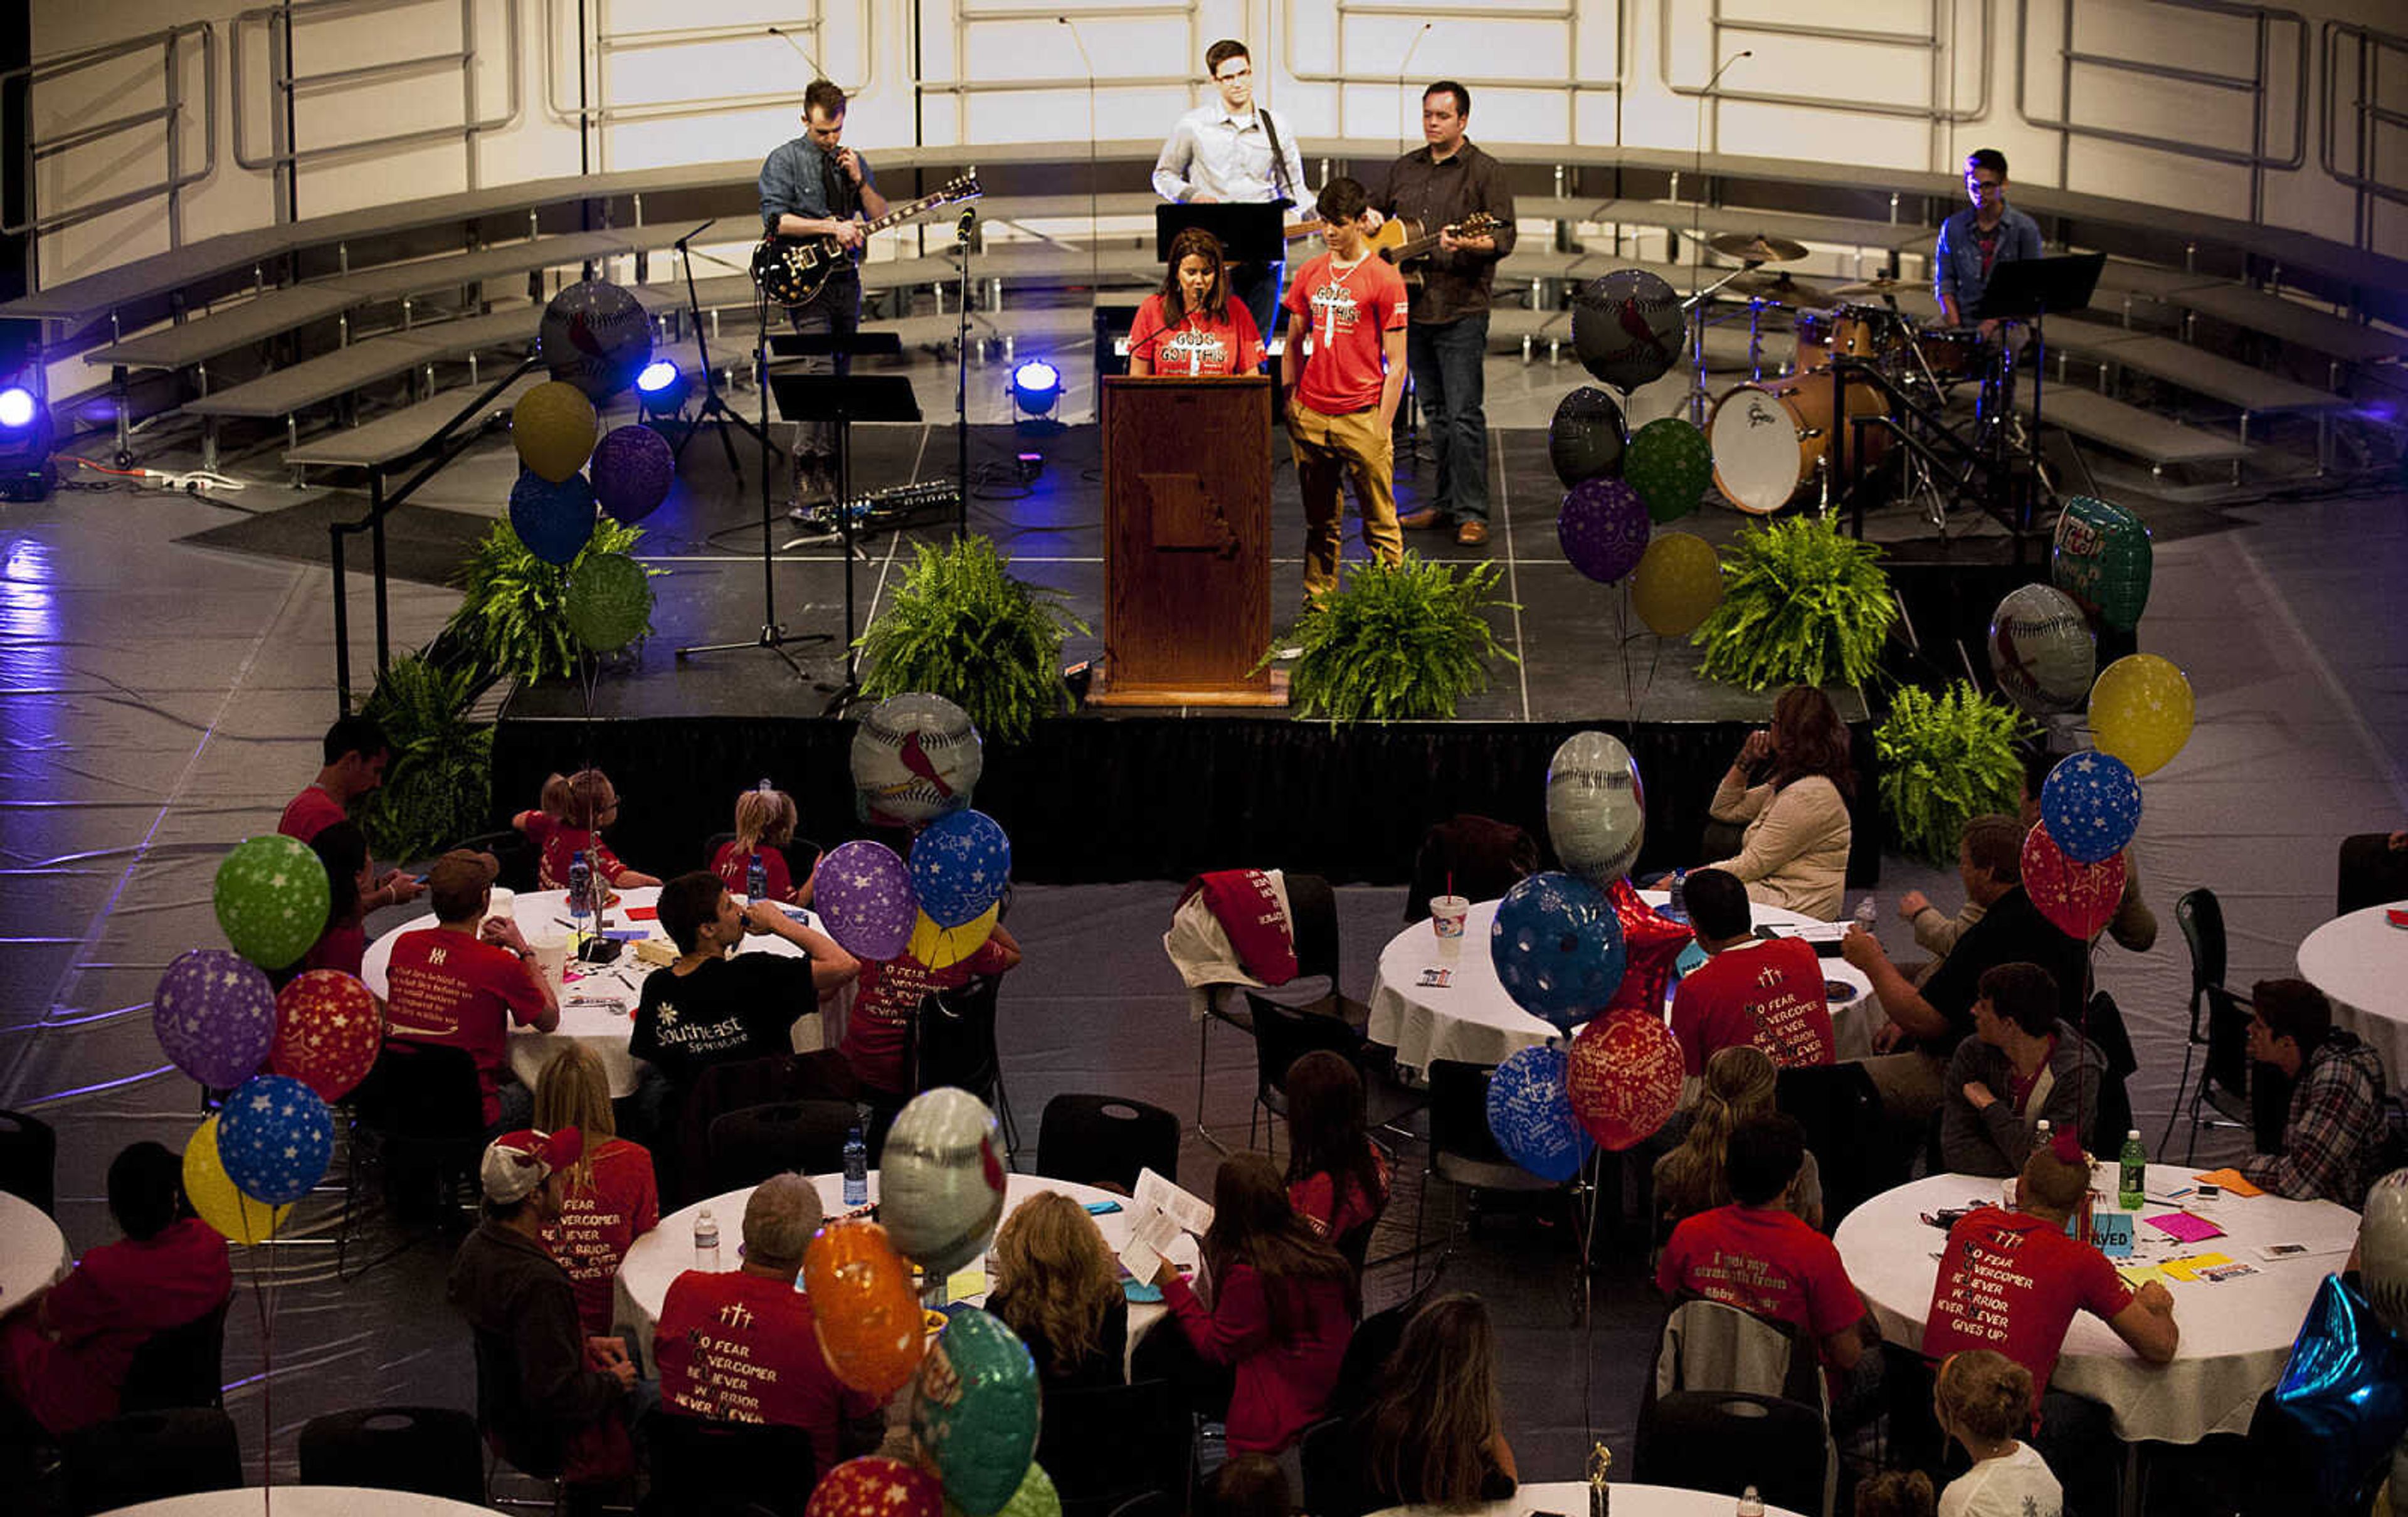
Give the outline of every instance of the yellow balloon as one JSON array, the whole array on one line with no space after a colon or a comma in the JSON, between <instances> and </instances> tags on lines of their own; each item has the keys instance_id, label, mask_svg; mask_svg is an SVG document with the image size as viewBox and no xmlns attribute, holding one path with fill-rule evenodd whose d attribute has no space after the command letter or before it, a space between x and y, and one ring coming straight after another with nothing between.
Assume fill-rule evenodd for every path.
<instances>
[{"instance_id":1,"label":"yellow balloon","mask_svg":"<svg viewBox=\"0 0 2408 1517\"><path fill-rule=\"evenodd\" d=\"M2184 748L2193 729L2196 709L2193 692L2183 671L2163 657L2143 653L2117 659L2097 680L2089 696L2088 712L2096 750L2122 760L2139 777L2159 769Z\"/></svg>"},{"instance_id":2,"label":"yellow balloon","mask_svg":"<svg viewBox=\"0 0 2408 1517\"><path fill-rule=\"evenodd\" d=\"M254 1244L274 1237L293 1209L292 1204L272 1207L241 1192L223 1168L218 1147L218 1116L212 1113L194 1133L184 1150L182 1167L184 1189L197 1215L235 1243Z\"/></svg>"},{"instance_id":3,"label":"yellow balloon","mask_svg":"<svg viewBox=\"0 0 2408 1517\"><path fill-rule=\"evenodd\" d=\"M512 438L523 465L543 479L555 483L565 481L584 465L595 447L598 419L591 400L574 385L555 379L532 388L519 400L512 413Z\"/></svg>"},{"instance_id":4,"label":"yellow balloon","mask_svg":"<svg viewBox=\"0 0 2408 1517\"><path fill-rule=\"evenodd\" d=\"M924 911L918 914L908 950L912 958L931 970L950 967L976 952L991 937L999 918L1000 901L972 921L952 928L939 927Z\"/></svg>"},{"instance_id":5,"label":"yellow balloon","mask_svg":"<svg viewBox=\"0 0 2408 1517\"><path fill-rule=\"evenodd\" d=\"M1666 531L1650 542L1631 577L1632 606L1648 629L1665 637L1684 637L1694 631L1724 597L1717 551L1703 539L1690 533Z\"/></svg>"}]
</instances>

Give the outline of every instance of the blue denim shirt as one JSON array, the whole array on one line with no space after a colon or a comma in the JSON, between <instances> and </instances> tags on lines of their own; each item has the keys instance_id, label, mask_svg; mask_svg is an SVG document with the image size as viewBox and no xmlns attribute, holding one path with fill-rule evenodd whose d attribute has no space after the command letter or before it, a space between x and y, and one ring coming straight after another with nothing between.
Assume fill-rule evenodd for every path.
<instances>
[{"instance_id":1,"label":"blue denim shirt","mask_svg":"<svg viewBox=\"0 0 2408 1517\"><path fill-rule=\"evenodd\" d=\"M1935 299L1954 294L1961 316L1970 321L1985 290L1987 282L1975 233L1976 211L1970 206L1947 217L1940 231L1933 260L1933 288ZM2036 220L2008 205L2002 214L1994 264L2042 257L2042 237Z\"/></svg>"},{"instance_id":2,"label":"blue denim shirt","mask_svg":"<svg viewBox=\"0 0 2408 1517\"><path fill-rule=\"evenodd\" d=\"M813 140L804 135L777 147L765 161L757 182L764 230L774 231L781 214L792 214L810 219L824 219L830 216L825 195L823 165L827 158ZM874 175L867 158L855 152L866 187L874 187Z\"/></svg>"}]
</instances>

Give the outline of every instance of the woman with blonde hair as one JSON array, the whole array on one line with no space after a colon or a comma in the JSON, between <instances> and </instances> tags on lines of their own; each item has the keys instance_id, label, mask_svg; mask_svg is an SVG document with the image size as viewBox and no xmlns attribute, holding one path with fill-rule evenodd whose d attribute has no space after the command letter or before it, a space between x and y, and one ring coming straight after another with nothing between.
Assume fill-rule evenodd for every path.
<instances>
[{"instance_id":1,"label":"woman with blonde hair","mask_svg":"<svg viewBox=\"0 0 2408 1517\"><path fill-rule=\"evenodd\" d=\"M763 865L768 899L788 904L808 906L811 896L812 876L809 869L799 889L795 885L786 850L792 846L800 817L795 802L785 792L755 788L740 793L734 810L734 837L716 851L710 868L732 893L750 896L750 865L756 854Z\"/></svg>"},{"instance_id":2,"label":"woman with blonde hair","mask_svg":"<svg viewBox=\"0 0 2408 1517\"><path fill-rule=\"evenodd\" d=\"M1708 865L1739 878L1754 902L1799 910L1830 922L1839 918L1843 905L1845 872L1852 842L1851 803L1855 788L1848 731L1828 696L1813 686L1794 686L1778 696L1770 724L1747 737L1710 803L1710 817L1718 823L1745 823L1738 854Z\"/></svg>"},{"instance_id":3,"label":"woman with blonde hair","mask_svg":"<svg viewBox=\"0 0 2408 1517\"><path fill-rule=\"evenodd\" d=\"M2061 1486L2037 1451L2018 1438L2032 1425L2034 1384L2030 1370L1993 1350L1974 1350L1954 1353L1942 1361L1934 1386L1934 1411L1943 1431L1965 1449L1972 1467L1942 1491L1937 1508L1941 1517L2058 1517L2064 1506Z\"/></svg>"},{"instance_id":4,"label":"woman with blonde hair","mask_svg":"<svg viewBox=\"0 0 2408 1517\"><path fill-rule=\"evenodd\" d=\"M985 1309L1010 1327L1026 1344L1045 1386L1078 1388L1124 1383L1128 1309L1113 1254L1085 1208L1065 1194L1040 1192L1010 1212L996 1235L991 1257L997 1281Z\"/></svg>"},{"instance_id":5,"label":"woman with blonde hair","mask_svg":"<svg viewBox=\"0 0 2408 1517\"><path fill-rule=\"evenodd\" d=\"M535 1094L533 1125L543 1133L576 1127L583 1137L583 1153L572 1169L558 1216L544 1226L544 1245L571 1279L585 1331L593 1336L611 1333L612 1288L618 1267L634 1242L659 1224L658 1195L652 1155L642 1146L617 1138L608 1077L599 1055L581 1041L565 1040L542 1071Z\"/></svg>"},{"instance_id":6,"label":"woman with blonde hair","mask_svg":"<svg viewBox=\"0 0 2408 1517\"><path fill-rule=\"evenodd\" d=\"M1719 1050L1707 1062L1698 1106L1682 1144L1656 1161L1653 1170L1658 1214L1669 1224L1732 1202L1726 1170L1727 1144L1731 1132L1748 1117L1774 1113L1778 1068L1770 1056L1752 1045L1735 1045ZM1791 1197L1791 1209L1811 1226L1821 1227L1822 1197L1817 1162L1809 1150Z\"/></svg>"}]
</instances>

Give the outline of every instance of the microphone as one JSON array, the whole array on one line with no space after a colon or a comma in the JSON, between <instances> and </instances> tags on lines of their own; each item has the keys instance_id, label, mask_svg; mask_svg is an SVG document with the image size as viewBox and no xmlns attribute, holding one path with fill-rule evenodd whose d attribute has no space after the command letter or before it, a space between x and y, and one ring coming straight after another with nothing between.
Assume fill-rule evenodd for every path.
<instances>
[{"instance_id":1,"label":"microphone","mask_svg":"<svg viewBox=\"0 0 2408 1517\"><path fill-rule=\"evenodd\" d=\"M957 241L968 243L971 238L977 221L977 211L974 206L965 206L959 214L956 223Z\"/></svg>"},{"instance_id":2,"label":"microphone","mask_svg":"<svg viewBox=\"0 0 2408 1517\"><path fill-rule=\"evenodd\" d=\"M788 42L812 69L816 78L827 78L826 72L812 55L793 34L775 25L766 27L767 35L778 36Z\"/></svg>"},{"instance_id":3,"label":"microphone","mask_svg":"<svg viewBox=\"0 0 2408 1517\"><path fill-rule=\"evenodd\" d=\"M1396 85L1398 94L1398 140L1399 156L1403 154L1405 138L1405 98L1403 94L1404 79L1412 59L1422 42L1435 23L1426 21L1417 31L1400 61L1396 77Z\"/></svg>"}]
</instances>

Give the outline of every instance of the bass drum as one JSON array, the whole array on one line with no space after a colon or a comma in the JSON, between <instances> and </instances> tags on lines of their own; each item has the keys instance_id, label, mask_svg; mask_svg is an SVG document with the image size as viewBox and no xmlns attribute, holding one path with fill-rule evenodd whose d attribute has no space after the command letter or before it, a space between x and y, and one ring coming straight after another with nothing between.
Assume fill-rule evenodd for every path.
<instances>
[{"instance_id":1,"label":"bass drum","mask_svg":"<svg viewBox=\"0 0 2408 1517\"><path fill-rule=\"evenodd\" d=\"M1808 491L1815 481L1818 462L1829 451L1834 386L1829 371L1816 371L1779 379L1738 384L1717 399L1706 427L1717 487L1740 510L1757 515L1773 514ZM1851 383L1846 390L1846 411L1851 418L1882 415L1878 394L1867 383ZM1885 429L1865 430L1863 465L1874 464L1887 452L1888 434Z\"/></svg>"}]
</instances>

